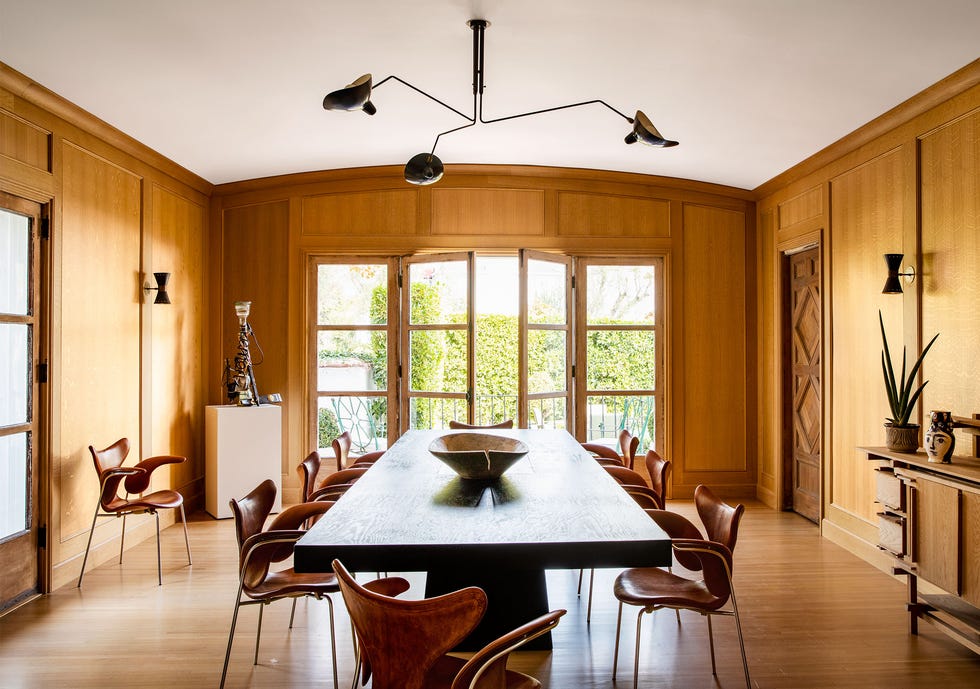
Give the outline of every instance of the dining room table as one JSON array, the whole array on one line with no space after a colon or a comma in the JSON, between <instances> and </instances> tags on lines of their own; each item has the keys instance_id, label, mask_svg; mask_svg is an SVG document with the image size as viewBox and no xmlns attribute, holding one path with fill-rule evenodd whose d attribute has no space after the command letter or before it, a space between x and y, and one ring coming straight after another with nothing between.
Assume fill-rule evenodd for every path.
<instances>
[{"instance_id":1,"label":"dining room table","mask_svg":"<svg viewBox=\"0 0 980 689\"><path fill-rule=\"evenodd\" d=\"M488 596L488 610L479 626L456 650L473 650L549 610L545 570L614 567L655 567L671 565L671 539L567 431L542 429L479 430L517 439L525 443L529 452L498 479L477 481L463 479L429 451L430 444L441 435L474 431L408 430L383 455L294 546L294 567L297 572L330 572L333 559L338 559L352 572L426 572L425 597L431 597L469 586L480 586ZM538 638L530 648L551 649L550 634Z\"/></svg>"}]
</instances>

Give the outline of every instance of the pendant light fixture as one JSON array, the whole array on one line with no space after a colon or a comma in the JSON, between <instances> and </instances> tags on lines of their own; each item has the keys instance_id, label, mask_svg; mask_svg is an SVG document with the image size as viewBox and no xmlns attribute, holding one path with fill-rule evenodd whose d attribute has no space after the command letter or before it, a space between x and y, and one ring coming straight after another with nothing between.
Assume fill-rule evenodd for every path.
<instances>
[{"instance_id":1,"label":"pendant light fixture","mask_svg":"<svg viewBox=\"0 0 980 689\"><path fill-rule=\"evenodd\" d=\"M439 133L436 137L431 150L413 156L405 166L405 179L410 183L420 185L432 184L440 180L444 171L443 162L434 154L441 136L479 124L489 124L586 105L601 104L633 125L632 131L625 136L625 143L630 144L638 142L657 147L677 146L678 142L664 138L645 114L638 110L632 118L600 99L596 99L487 120L483 118L482 109L484 86L484 33L491 23L483 19L473 19L467 22L473 33L473 113L469 116L396 76L392 75L372 85L372 74L365 74L347 86L326 95L323 100L323 108L327 110L361 111L373 116L377 110L371 99L372 91L390 80L397 81L452 111L466 120L467 124Z\"/></svg>"}]
</instances>

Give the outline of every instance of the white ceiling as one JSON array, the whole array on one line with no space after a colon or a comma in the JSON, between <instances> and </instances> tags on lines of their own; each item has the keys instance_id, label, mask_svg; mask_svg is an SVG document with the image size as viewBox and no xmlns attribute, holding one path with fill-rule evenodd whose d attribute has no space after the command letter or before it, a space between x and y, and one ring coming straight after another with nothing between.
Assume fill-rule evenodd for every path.
<instances>
[{"instance_id":1,"label":"white ceiling","mask_svg":"<svg viewBox=\"0 0 980 689\"><path fill-rule=\"evenodd\" d=\"M631 125L602 106L589 106L464 130L442 138L436 153L447 163L534 164L629 171L701 180L752 189L980 56L980 0L382 0L0 0L0 60L213 183L312 170L403 163L416 153L429 150L437 133L465 123L460 117L392 81L372 96L379 114L328 112L321 108L322 96L370 71L378 81L393 73L466 113L472 109L470 18L487 18L485 119L600 97L627 115L643 109L665 137L680 140L680 146L662 150L622 142Z\"/></svg>"}]
</instances>

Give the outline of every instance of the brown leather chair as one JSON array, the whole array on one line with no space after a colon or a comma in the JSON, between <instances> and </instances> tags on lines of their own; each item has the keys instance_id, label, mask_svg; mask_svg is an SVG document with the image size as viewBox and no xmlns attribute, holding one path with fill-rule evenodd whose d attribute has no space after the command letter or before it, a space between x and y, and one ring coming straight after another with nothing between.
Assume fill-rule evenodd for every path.
<instances>
[{"instance_id":1,"label":"brown leather chair","mask_svg":"<svg viewBox=\"0 0 980 689\"><path fill-rule=\"evenodd\" d=\"M302 502L308 502L318 499L323 499L325 488L335 486L334 490L328 491L338 497L371 466L370 462L362 465L356 464L347 469L339 470L329 475L324 480L318 480L318 476L321 466L321 456L315 451L309 454L297 468L302 482ZM343 489L335 488L343 484Z\"/></svg>"},{"instance_id":2,"label":"brown leather chair","mask_svg":"<svg viewBox=\"0 0 980 689\"><path fill-rule=\"evenodd\" d=\"M130 467L121 467L129 452L131 442L126 438L122 438L103 450L96 450L91 444L88 448L100 481L100 493L86 547L77 587L81 585L97 519L101 517L123 517L120 545L119 563L122 564L125 536L126 516L132 514L153 514L156 520L158 567L158 583L162 586L162 573L159 518L158 509L180 509L189 566L192 562L182 495L174 490L161 490L146 494L153 473L158 467L185 462L185 457L171 455L150 457ZM121 482L127 496L118 497Z\"/></svg>"},{"instance_id":3,"label":"brown leather chair","mask_svg":"<svg viewBox=\"0 0 980 689\"><path fill-rule=\"evenodd\" d=\"M450 429L512 429L514 424L512 418L499 423L487 425L473 425L451 419L448 424Z\"/></svg>"},{"instance_id":4,"label":"brown leather chair","mask_svg":"<svg viewBox=\"0 0 980 689\"><path fill-rule=\"evenodd\" d=\"M308 596L328 601L334 688L338 689L337 660L334 624L333 602L329 594L339 591L336 578L332 573L299 574L291 568L274 571L269 566L292 557L293 544L305 533L301 525L325 513L333 504L326 502L309 502L290 506L278 514L263 532L263 527L274 505L277 488L273 480L265 480L243 498L230 500L240 552L239 567L239 582L221 679L220 687L224 687L240 606L259 604L259 613L253 664L257 664L264 607L275 600ZM288 625L292 628L293 614Z\"/></svg>"},{"instance_id":5,"label":"brown leather chair","mask_svg":"<svg viewBox=\"0 0 980 689\"><path fill-rule=\"evenodd\" d=\"M407 589L407 582L399 578L387 579L360 586L339 560L333 560L333 566L358 639L363 684L373 675L371 689L537 689L541 684L532 677L506 669L507 657L510 652L554 628L566 610L552 611L490 643L467 660L445 655L477 626L487 607L486 595L480 588L472 587L429 599L403 600L387 595L379 589L388 588L398 591Z\"/></svg>"},{"instance_id":6,"label":"brown leather chair","mask_svg":"<svg viewBox=\"0 0 980 689\"><path fill-rule=\"evenodd\" d=\"M744 511L742 504L732 507L719 500L706 486L699 485L695 492L696 508L708 534L705 539L692 523L679 514L658 510L647 510L650 515L672 539L672 548L678 563L689 571L700 572L700 579L690 579L659 568L631 568L620 574L614 583L614 594L620 602L614 656L613 681L616 675L623 604L639 606L634 663L634 689L637 684L641 626L643 614L664 608L693 610L707 617L712 667L712 674L716 676L711 615L734 616L742 658L746 687L751 689L751 685L736 601L732 584L733 556L739 523ZM730 600L732 609L724 609Z\"/></svg>"},{"instance_id":7,"label":"brown leather chair","mask_svg":"<svg viewBox=\"0 0 980 689\"><path fill-rule=\"evenodd\" d=\"M611 447L597 443L586 442L581 444L584 449L590 453L597 462L604 466L624 467L623 461L619 454Z\"/></svg>"},{"instance_id":8,"label":"brown leather chair","mask_svg":"<svg viewBox=\"0 0 980 689\"><path fill-rule=\"evenodd\" d=\"M623 463L625 467L632 470L634 468L635 456L639 443L639 437L633 436L628 429L622 429L619 434L618 439Z\"/></svg>"},{"instance_id":9,"label":"brown leather chair","mask_svg":"<svg viewBox=\"0 0 980 689\"><path fill-rule=\"evenodd\" d=\"M307 502L319 500L336 500L370 469L370 465L360 466L356 465L349 468L338 471L329 475L320 483L315 491L308 496Z\"/></svg>"},{"instance_id":10,"label":"brown leather chair","mask_svg":"<svg viewBox=\"0 0 980 689\"><path fill-rule=\"evenodd\" d=\"M661 509L665 509L667 486L667 479L671 464L670 460L663 459L655 450L649 450L646 455L645 460L645 465L649 476L651 489L660 496L661 504Z\"/></svg>"},{"instance_id":11,"label":"brown leather chair","mask_svg":"<svg viewBox=\"0 0 980 689\"><path fill-rule=\"evenodd\" d=\"M352 443L349 433L345 431L331 441L332 447L334 451L338 471L354 465L368 465L378 460L384 453L384 451L374 451L355 456L350 454Z\"/></svg>"}]
</instances>

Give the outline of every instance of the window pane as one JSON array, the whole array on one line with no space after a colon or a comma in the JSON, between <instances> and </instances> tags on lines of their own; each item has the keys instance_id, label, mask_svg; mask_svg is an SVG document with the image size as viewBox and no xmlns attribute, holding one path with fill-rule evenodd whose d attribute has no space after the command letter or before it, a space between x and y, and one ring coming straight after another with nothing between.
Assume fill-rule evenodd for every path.
<instances>
[{"instance_id":1,"label":"window pane","mask_svg":"<svg viewBox=\"0 0 980 689\"><path fill-rule=\"evenodd\" d=\"M467 308L467 264L461 261L409 264L411 291L410 323L425 325L455 323L465 323Z\"/></svg>"},{"instance_id":2,"label":"window pane","mask_svg":"<svg viewBox=\"0 0 980 689\"><path fill-rule=\"evenodd\" d=\"M655 346L655 333L651 331L620 331L592 331L587 334L587 386L589 390L625 390L638 389L655 390L656 355Z\"/></svg>"},{"instance_id":3,"label":"window pane","mask_svg":"<svg viewBox=\"0 0 980 689\"><path fill-rule=\"evenodd\" d=\"M318 342L317 361L317 389L321 391L338 390L387 390L387 333L378 331L320 331L317 337Z\"/></svg>"},{"instance_id":4,"label":"window pane","mask_svg":"<svg viewBox=\"0 0 980 689\"><path fill-rule=\"evenodd\" d=\"M539 398L529 400L529 428L536 429L555 429L562 430L567 428L566 408L567 402L565 397L557 397L555 398Z\"/></svg>"},{"instance_id":5,"label":"window pane","mask_svg":"<svg viewBox=\"0 0 980 689\"><path fill-rule=\"evenodd\" d=\"M516 315L479 315L476 321L476 397L512 397L516 404L518 389L518 319Z\"/></svg>"},{"instance_id":6,"label":"window pane","mask_svg":"<svg viewBox=\"0 0 980 689\"><path fill-rule=\"evenodd\" d=\"M387 266L374 264L321 264L317 268L318 324L327 325L348 325L385 324L387 320Z\"/></svg>"},{"instance_id":7,"label":"window pane","mask_svg":"<svg viewBox=\"0 0 980 689\"><path fill-rule=\"evenodd\" d=\"M656 321L655 313L654 270L653 266L588 266L587 271L587 324L610 324L655 325Z\"/></svg>"},{"instance_id":8,"label":"window pane","mask_svg":"<svg viewBox=\"0 0 980 689\"><path fill-rule=\"evenodd\" d=\"M462 330L445 331L441 330L412 331L409 339L411 363L410 390L415 391L446 392L465 392L467 383L467 358L466 354L467 332Z\"/></svg>"},{"instance_id":9,"label":"window pane","mask_svg":"<svg viewBox=\"0 0 980 689\"><path fill-rule=\"evenodd\" d=\"M553 392L566 390L566 345L567 333L563 331L537 330L528 330L528 390L530 394Z\"/></svg>"},{"instance_id":10,"label":"window pane","mask_svg":"<svg viewBox=\"0 0 980 689\"><path fill-rule=\"evenodd\" d=\"M0 397L0 426L4 426L27 422L29 401L28 378L29 371L28 367L30 346L29 339L29 326L25 324L0 324L0 389L4 393Z\"/></svg>"},{"instance_id":11,"label":"window pane","mask_svg":"<svg viewBox=\"0 0 980 689\"><path fill-rule=\"evenodd\" d=\"M566 296L566 265L558 263L529 259L528 264L528 323L547 324L565 324L567 315Z\"/></svg>"},{"instance_id":12,"label":"window pane","mask_svg":"<svg viewBox=\"0 0 980 689\"><path fill-rule=\"evenodd\" d=\"M466 421L466 411L467 405L465 399L457 398L446 398L414 397L410 400L409 421L409 429L447 429L450 420Z\"/></svg>"},{"instance_id":13,"label":"window pane","mask_svg":"<svg viewBox=\"0 0 980 689\"><path fill-rule=\"evenodd\" d=\"M620 430L625 428L641 439L636 453L644 453L650 449L654 449L655 427L655 398L651 396L589 396L587 400L586 413L587 440L604 442L613 447L618 447L618 435Z\"/></svg>"},{"instance_id":14,"label":"window pane","mask_svg":"<svg viewBox=\"0 0 980 689\"><path fill-rule=\"evenodd\" d=\"M318 400L318 447L322 450L330 451L332 440L344 431L348 432L351 438L352 450L358 453L387 449L387 399L383 397L321 396Z\"/></svg>"},{"instance_id":15,"label":"window pane","mask_svg":"<svg viewBox=\"0 0 980 689\"><path fill-rule=\"evenodd\" d=\"M30 218L0 209L0 265L4 266L4 270L0 271L0 313L23 315L28 314L30 274Z\"/></svg>"},{"instance_id":16,"label":"window pane","mask_svg":"<svg viewBox=\"0 0 980 689\"><path fill-rule=\"evenodd\" d=\"M480 425L493 425L508 420L513 420L516 426L517 418L517 392L511 395L505 394L485 394L477 393L475 404L475 424ZM465 417L459 420L465 421Z\"/></svg>"},{"instance_id":17,"label":"window pane","mask_svg":"<svg viewBox=\"0 0 980 689\"><path fill-rule=\"evenodd\" d=\"M28 433L18 433L13 435L0 437L0 540L29 528L27 513L28 480L27 476L28 458Z\"/></svg>"}]
</instances>

